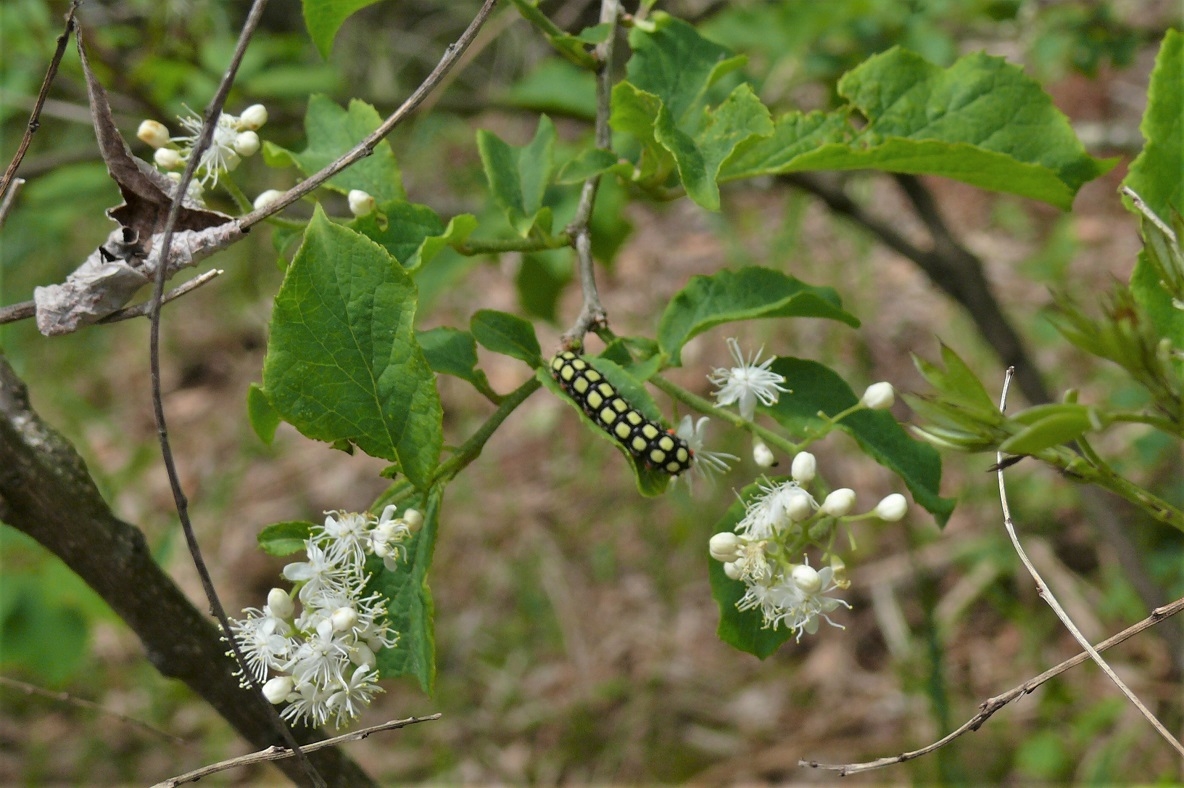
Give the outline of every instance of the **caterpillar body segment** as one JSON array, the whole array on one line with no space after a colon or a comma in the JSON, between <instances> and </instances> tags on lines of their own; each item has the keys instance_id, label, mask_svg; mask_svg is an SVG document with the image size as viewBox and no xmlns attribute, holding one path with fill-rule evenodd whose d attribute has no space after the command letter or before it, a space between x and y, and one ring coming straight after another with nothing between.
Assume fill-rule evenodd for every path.
<instances>
[{"instance_id":1,"label":"caterpillar body segment","mask_svg":"<svg viewBox=\"0 0 1184 788\"><path fill-rule=\"evenodd\" d=\"M550 373L567 394L580 405L586 415L649 467L659 469L673 477L689 469L694 461L694 454L685 441L663 426L649 420L620 395L615 387L583 358L570 351L562 351L550 361Z\"/></svg>"}]
</instances>

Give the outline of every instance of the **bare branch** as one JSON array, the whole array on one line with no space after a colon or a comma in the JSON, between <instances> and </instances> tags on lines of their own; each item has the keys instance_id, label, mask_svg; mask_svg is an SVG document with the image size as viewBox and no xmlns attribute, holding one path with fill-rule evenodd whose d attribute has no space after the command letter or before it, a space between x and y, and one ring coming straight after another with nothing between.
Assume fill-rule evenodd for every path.
<instances>
[{"instance_id":1,"label":"bare branch","mask_svg":"<svg viewBox=\"0 0 1184 788\"><path fill-rule=\"evenodd\" d=\"M842 776L875 770L908 761L930 754L970 731L976 731L996 712L1014 700L1030 693L1049 680L1090 659L1090 653L1083 651L1052 668L1000 695L988 699L979 705L979 712L964 724L941 739L920 749L863 763L831 764L810 760L799 761L799 766L835 771ZM1099 652L1107 650L1135 636L1184 610L1184 597L1166 605L1155 609L1147 618L1096 645L1095 650Z\"/></svg>"},{"instance_id":2,"label":"bare branch","mask_svg":"<svg viewBox=\"0 0 1184 788\"><path fill-rule=\"evenodd\" d=\"M1094 661L1128 699L1148 720L1164 739L1170 743L1180 756L1184 758L1184 746L1171 734L1150 709L1145 706L1093 647L1070 618L1027 555L1019 541L1010 512L1006 491L1003 467L999 467L997 474L1000 499L1006 530L1016 552L1035 582L1039 596L1044 599L1064 625ZM1008 392L1014 370L1009 368L1006 373L1000 404L1000 412L1005 411ZM1005 456L1003 452L997 452L997 463L1001 465Z\"/></svg>"},{"instance_id":3,"label":"bare branch","mask_svg":"<svg viewBox=\"0 0 1184 788\"><path fill-rule=\"evenodd\" d=\"M0 228L2 228L12 207L15 202L15 198L20 189L26 182L24 179L18 178L11 181L6 191L0 192L2 199L0 203Z\"/></svg>"},{"instance_id":4,"label":"bare branch","mask_svg":"<svg viewBox=\"0 0 1184 788\"><path fill-rule=\"evenodd\" d=\"M208 775L235 768L288 758L294 755L292 751L278 746L274 746L264 750L215 763L157 783L153 788L173 788L184 783L195 782ZM403 728L415 724L439 719L442 715L438 713L425 717L412 717L402 720L390 721L319 742L304 747L305 752L311 753L321 749L364 739L375 733Z\"/></svg>"},{"instance_id":5,"label":"bare branch","mask_svg":"<svg viewBox=\"0 0 1184 788\"><path fill-rule=\"evenodd\" d=\"M80 0L73 0L66 15L65 29L57 38L56 49L44 78L24 134L15 154L0 180L0 195L4 195L31 143L33 134L39 129L41 111L64 54L70 35L76 27L75 16Z\"/></svg>"},{"instance_id":6,"label":"bare branch","mask_svg":"<svg viewBox=\"0 0 1184 788\"><path fill-rule=\"evenodd\" d=\"M161 301L162 305L193 291L216 278L225 272L221 269L211 269L173 289L164 295ZM109 323L118 322L136 317L147 316L153 311L153 305L151 301L147 301L140 304L117 311L97 322L102 323Z\"/></svg>"}]
</instances>

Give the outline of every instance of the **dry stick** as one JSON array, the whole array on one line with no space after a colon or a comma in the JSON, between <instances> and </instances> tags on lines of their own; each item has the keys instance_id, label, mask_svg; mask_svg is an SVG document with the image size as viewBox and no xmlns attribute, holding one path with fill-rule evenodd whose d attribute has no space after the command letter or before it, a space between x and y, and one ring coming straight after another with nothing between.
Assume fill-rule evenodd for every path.
<instances>
[{"instance_id":1,"label":"dry stick","mask_svg":"<svg viewBox=\"0 0 1184 788\"><path fill-rule=\"evenodd\" d=\"M67 13L65 29L57 38L56 49L43 81L24 134L16 152L0 181L0 195L5 194L31 142L33 134L39 129L39 118L48 93L65 51L71 32L76 28L75 14L81 0L73 0Z\"/></svg>"},{"instance_id":2,"label":"dry stick","mask_svg":"<svg viewBox=\"0 0 1184 788\"><path fill-rule=\"evenodd\" d=\"M208 775L234 768L288 758L294 755L292 751L276 746L264 750L212 764L200 768L158 783L151 788L172 788L183 783L194 782ZM304 746L304 752L314 752L321 749L343 743L362 740L375 733L403 728L421 722L438 720L442 715L438 713L424 717L412 717L402 720L394 720Z\"/></svg>"},{"instance_id":3,"label":"dry stick","mask_svg":"<svg viewBox=\"0 0 1184 788\"><path fill-rule=\"evenodd\" d=\"M181 485L169 440L162 396L159 341L162 305L172 239L184 196L206 149L211 144L215 127L244 55L248 43L258 25L267 0L254 0L242 29L233 55L221 82L205 112L202 128L178 185L163 229L159 259L150 307L150 366L153 407L162 457L185 538L212 612L217 619L242 674L255 692L259 702L264 705L277 731L287 746L294 750L296 758L312 784L324 788L326 782L301 750L293 735L273 705L263 697L259 684L250 670L232 633L230 622L218 596L204 559L188 514L188 502Z\"/></svg>"},{"instance_id":4,"label":"dry stick","mask_svg":"<svg viewBox=\"0 0 1184 788\"><path fill-rule=\"evenodd\" d=\"M799 761L799 766L836 771L842 776L874 770L915 759L936 751L969 731L976 731L996 712L1017 698L1029 694L1049 680L1090 659L1090 653L1083 651L1052 668L997 696L988 699L980 704L978 713L960 727L944 737L920 749L863 763L832 764L803 760ZM1097 644L1096 651L1105 651L1152 627L1184 610L1184 597L1167 605L1154 609L1149 617Z\"/></svg>"},{"instance_id":5,"label":"dry stick","mask_svg":"<svg viewBox=\"0 0 1184 788\"><path fill-rule=\"evenodd\" d=\"M561 338L561 344L568 348L580 345L587 331L607 327L607 315L598 295L591 249L590 221L601 176L597 174L588 178L584 183L575 216L565 232L574 239L583 304L580 314L573 325ZM605 41L596 46L595 55L599 63L597 78L597 108L595 122L595 140L598 149L611 151L611 131L609 120L613 82L613 52L620 12L618 0L602 0L599 22L609 25L609 34Z\"/></svg>"},{"instance_id":6,"label":"dry stick","mask_svg":"<svg viewBox=\"0 0 1184 788\"><path fill-rule=\"evenodd\" d=\"M11 678L0 676L0 684L29 695L35 695L93 711L112 717L180 745L190 744L187 740L162 730L140 720L108 709L92 701L76 697L66 692L55 692Z\"/></svg>"},{"instance_id":7,"label":"dry stick","mask_svg":"<svg viewBox=\"0 0 1184 788\"><path fill-rule=\"evenodd\" d=\"M0 228L2 228L15 202L16 195L26 182L23 178L16 178L11 183L8 189L2 193L2 201L0 201Z\"/></svg>"},{"instance_id":8,"label":"dry stick","mask_svg":"<svg viewBox=\"0 0 1184 788\"><path fill-rule=\"evenodd\" d=\"M1087 640L1064 610L1024 551L1018 539L1010 512L1006 492L1003 466L997 472L1000 500L1004 517L1004 524L1016 552L1036 583L1038 594L1052 609L1065 626L1098 665L1130 701L1148 720L1168 743L1184 758L1184 747L1126 685ZM1000 404L1000 412L1005 411L1008 392L1014 369L1009 368L1006 372ZM1002 464L1005 456L1003 452L997 452L997 464Z\"/></svg>"},{"instance_id":9,"label":"dry stick","mask_svg":"<svg viewBox=\"0 0 1184 788\"><path fill-rule=\"evenodd\" d=\"M211 269L171 290L162 297L161 301L162 305L193 291L224 273L223 269ZM137 305L121 309L108 315L97 322L102 323L113 323L141 316L150 315L155 307L152 301L146 301Z\"/></svg>"},{"instance_id":10,"label":"dry stick","mask_svg":"<svg viewBox=\"0 0 1184 788\"><path fill-rule=\"evenodd\" d=\"M283 194L263 209L257 209L237 220L238 229L244 231L271 215L277 213L314 190L334 175L371 154L375 146L424 101L457 62L476 36L498 0L485 0L473 21L457 41L449 46L438 64L409 98L398 108L372 133L356 146L336 160Z\"/></svg>"}]
</instances>

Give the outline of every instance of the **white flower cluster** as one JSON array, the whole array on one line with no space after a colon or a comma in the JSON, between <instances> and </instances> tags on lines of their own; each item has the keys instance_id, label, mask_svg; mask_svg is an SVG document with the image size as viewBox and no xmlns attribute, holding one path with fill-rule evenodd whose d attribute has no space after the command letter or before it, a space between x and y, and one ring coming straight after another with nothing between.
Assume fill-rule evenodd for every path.
<instances>
[{"instance_id":1,"label":"white flower cluster","mask_svg":"<svg viewBox=\"0 0 1184 788\"><path fill-rule=\"evenodd\" d=\"M747 591L737 605L738 610L760 610L766 628L788 627L800 639L803 633L815 634L821 618L841 629L828 615L840 606L850 608L850 604L827 594L849 587L843 562L837 555L824 553L830 565L815 570L804 557L801 564L794 559L810 544L828 545L838 523L870 518L893 521L903 518L908 502L899 494L888 495L873 510L861 515L849 515L855 504L856 492L847 488L835 489L819 504L805 488L816 476L817 463L812 453L800 452L793 459L790 479L776 483L766 479L758 485L760 493L747 503L745 515L730 532L716 533L709 541L710 556L723 563L726 576L744 583Z\"/></svg>"},{"instance_id":2,"label":"white flower cluster","mask_svg":"<svg viewBox=\"0 0 1184 788\"><path fill-rule=\"evenodd\" d=\"M244 157L253 156L259 149L261 144L257 131L269 119L265 105L256 104L249 107L239 116L221 113L215 126L210 144L201 155L196 180L200 184L194 196L200 197L200 189L215 184L221 175L235 169ZM154 160L158 167L169 172L170 176L179 181L180 175L177 171L186 167L200 135L203 122L201 117L191 111L191 115L177 118L187 135L172 137L167 127L155 120L145 120L138 126L137 137L155 149Z\"/></svg>"},{"instance_id":3,"label":"white flower cluster","mask_svg":"<svg viewBox=\"0 0 1184 788\"><path fill-rule=\"evenodd\" d=\"M385 596L364 593L370 575L364 569L367 554L378 555L391 570L406 551L405 543L423 526L422 514L408 508L400 519L395 517L396 506L387 506L379 518L359 513L330 512L305 542L307 561L287 564L282 575L291 582L301 608L298 615L292 593L273 587L263 609L247 608L243 619L232 620L232 632L253 678L264 683L263 694L273 704L287 703L280 716L318 727L330 721L339 728L355 719L381 688L377 685L376 652L394 646L399 639L387 620Z\"/></svg>"}]
</instances>

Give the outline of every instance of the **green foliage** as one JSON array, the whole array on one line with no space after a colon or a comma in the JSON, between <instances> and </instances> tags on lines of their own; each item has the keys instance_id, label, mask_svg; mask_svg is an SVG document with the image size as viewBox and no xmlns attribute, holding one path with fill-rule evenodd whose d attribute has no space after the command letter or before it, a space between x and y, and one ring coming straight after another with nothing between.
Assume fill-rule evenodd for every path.
<instances>
[{"instance_id":1,"label":"green foliage","mask_svg":"<svg viewBox=\"0 0 1184 788\"><path fill-rule=\"evenodd\" d=\"M318 208L276 299L263 375L265 392L275 411L304 434L319 441L349 441L370 455L394 461L412 482L423 489L436 465L441 443L442 410L432 372L414 338L413 325L416 306L416 286L383 248L348 229L331 223Z\"/></svg>"},{"instance_id":2,"label":"green foliage","mask_svg":"<svg viewBox=\"0 0 1184 788\"><path fill-rule=\"evenodd\" d=\"M262 550L271 556L287 556L304 550L306 542L310 537L315 524L307 521L286 521L269 525L262 530L258 536L258 542Z\"/></svg>"},{"instance_id":3,"label":"green foliage","mask_svg":"<svg viewBox=\"0 0 1184 788\"><path fill-rule=\"evenodd\" d=\"M463 243L478 224L476 218L469 214L461 214L452 218L446 225L430 207L399 200L378 203L375 211L365 216L356 218L347 226L381 245L408 271L412 272L429 263L448 246Z\"/></svg>"},{"instance_id":4,"label":"green foliage","mask_svg":"<svg viewBox=\"0 0 1184 788\"><path fill-rule=\"evenodd\" d=\"M507 313L487 309L476 312L470 322L470 330L476 341L489 350L521 360L534 368L542 365L541 349L533 327L529 322Z\"/></svg>"},{"instance_id":5,"label":"green foliage","mask_svg":"<svg viewBox=\"0 0 1184 788\"><path fill-rule=\"evenodd\" d=\"M553 170L554 124L545 116L541 116L535 137L528 145L521 147L511 146L490 132L478 131L477 145L489 184L493 201L502 210L513 229L524 237L539 234L548 234L551 230L551 211L543 206L543 198Z\"/></svg>"},{"instance_id":6,"label":"green foliage","mask_svg":"<svg viewBox=\"0 0 1184 788\"><path fill-rule=\"evenodd\" d=\"M447 327L439 327L431 330L416 332L416 338L431 369L438 374L448 374L467 381L483 394L493 399L498 397L492 390L484 372L476 367L478 360L474 336L469 332Z\"/></svg>"},{"instance_id":7,"label":"green foliage","mask_svg":"<svg viewBox=\"0 0 1184 788\"><path fill-rule=\"evenodd\" d=\"M264 141L263 152L267 164L276 167L297 166L304 175L310 175L320 170L356 146L381 125L382 119L372 105L358 99L351 99L347 110L342 108L325 95L313 94L309 98L305 120L306 148L297 154L269 141ZM344 194L355 189L367 192L380 204L393 200L406 200L401 174L388 140L375 144L372 154L329 179L324 186Z\"/></svg>"},{"instance_id":8,"label":"green foliage","mask_svg":"<svg viewBox=\"0 0 1184 788\"><path fill-rule=\"evenodd\" d=\"M731 322L764 318L817 317L837 320L853 327L860 325L856 318L842 310L839 296L833 289L809 286L792 277L767 268L749 267L734 271L724 270L714 275L693 277L685 288L673 297L663 313L659 324L658 337L659 346L672 365L681 365L681 349L693 337L713 327Z\"/></svg>"},{"instance_id":9,"label":"green foliage","mask_svg":"<svg viewBox=\"0 0 1184 788\"><path fill-rule=\"evenodd\" d=\"M343 22L359 10L373 4L379 0L302 0L304 20L310 36L322 57L328 58L335 37Z\"/></svg>"}]
</instances>

